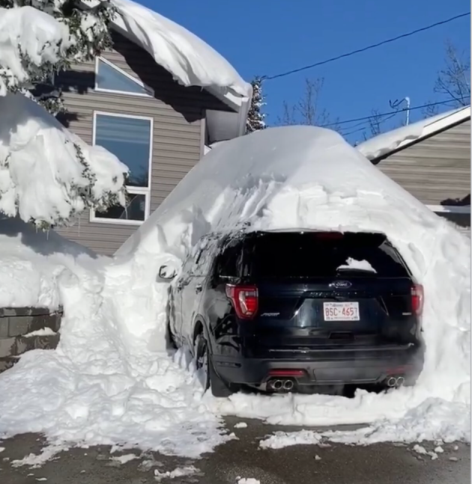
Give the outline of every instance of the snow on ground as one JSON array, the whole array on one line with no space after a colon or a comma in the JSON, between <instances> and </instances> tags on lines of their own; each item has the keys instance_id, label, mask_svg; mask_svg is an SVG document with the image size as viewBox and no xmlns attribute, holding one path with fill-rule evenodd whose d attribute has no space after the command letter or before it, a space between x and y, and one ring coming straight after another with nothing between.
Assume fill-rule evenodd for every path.
<instances>
[{"instance_id":1,"label":"snow on ground","mask_svg":"<svg viewBox=\"0 0 472 484\"><path fill-rule=\"evenodd\" d=\"M17 365L0 376L0 434L9 435L21 432L43 432L55 446L74 444L117 444L122 448L152 449L164 453L195 457L234 437L224 430L221 416L230 414L264 419L271 423L307 425L368 424L364 429L322 437L349 443L373 443L388 440L470 440L470 241L372 166L370 162L335 133L315 127L272 128L221 144L203 158L140 229L123 245L114 261L78 275L71 270L62 274L57 287L65 310L59 348L55 351L34 351L22 357ZM185 254L208 232L246 225L252 229L309 228L344 230L384 231L398 248L418 280L425 286L424 332L427 348L424 370L416 386L376 395L360 390L355 397L290 395L272 397L238 394L222 401L203 394L186 351L169 355L165 332L168 285L156 279L161 264L180 264Z\"/></svg>"}]
</instances>

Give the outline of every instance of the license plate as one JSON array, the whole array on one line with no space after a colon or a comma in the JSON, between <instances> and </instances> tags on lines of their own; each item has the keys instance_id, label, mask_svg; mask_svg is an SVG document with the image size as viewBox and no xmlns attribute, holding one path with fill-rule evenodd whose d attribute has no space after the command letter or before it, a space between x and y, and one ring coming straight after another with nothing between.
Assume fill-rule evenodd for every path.
<instances>
[{"instance_id":1,"label":"license plate","mask_svg":"<svg viewBox=\"0 0 472 484\"><path fill-rule=\"evenodd\" d=\"M326 302L323 304L324 314L324 321L360 321L359 310L359 302Z\"/></svg>"}]
</instances>

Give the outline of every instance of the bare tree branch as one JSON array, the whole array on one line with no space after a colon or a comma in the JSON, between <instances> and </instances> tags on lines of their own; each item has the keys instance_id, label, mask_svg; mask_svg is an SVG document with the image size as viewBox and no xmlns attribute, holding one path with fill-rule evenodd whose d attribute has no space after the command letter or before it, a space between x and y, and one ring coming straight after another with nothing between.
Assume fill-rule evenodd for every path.
<instances>
[{"instance_id":1,"label":"bare tree branch","mask_svg":"<svg viewBox=\"0 0 472 484\"><path fill-rule=\"evenodd\" d=\"M305 79L305 90L302 98L296 104L291 105L286 102L283 105L282 115L278 117L277 125L303 125L324 126L328 125L329 128L339 131L338 118L332 119L328 111L324 108L320 108L320 100L324 82L323 78Z\"/></svg>"}]
</instances>

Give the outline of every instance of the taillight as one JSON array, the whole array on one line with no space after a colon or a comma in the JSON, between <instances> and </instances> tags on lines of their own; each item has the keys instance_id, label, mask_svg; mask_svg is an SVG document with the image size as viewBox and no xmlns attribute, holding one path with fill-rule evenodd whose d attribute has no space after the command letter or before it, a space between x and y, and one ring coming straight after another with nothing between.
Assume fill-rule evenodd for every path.
<instances>
[{"instance_id":1,"label":"taillight","mask_svg":"<svg viewBox=\"0 0 472 484\"><path fill-rule=\"evenodd\" d=\"M234 285L228 285L226 287L226 294L233 304L236 314L241 319L251 319L256 315L258 308L258 290L256 286Z\"/></svg>"},{"instance_id":2,"label":"taillight","mask_svg":"<svg viewBox=\"0 0 472 484\"><path fill-rule=\"evenodd\" d=\"M415 284L412 288L411 292L412 302L412 309L414 313L418 316L421 316L423 311L424 299L424 293L423 286L418 284Z\"/></svg>"}]
</instances>

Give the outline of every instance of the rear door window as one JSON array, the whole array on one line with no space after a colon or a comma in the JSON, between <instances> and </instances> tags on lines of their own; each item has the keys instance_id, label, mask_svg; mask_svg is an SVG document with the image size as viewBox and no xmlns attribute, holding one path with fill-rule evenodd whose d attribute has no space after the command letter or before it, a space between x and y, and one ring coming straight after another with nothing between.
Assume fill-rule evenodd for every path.
<instances>
[{"instance_id":1,"label":"rear door window","mask_svg":"<svg viewBox=\"0 0 472 484\"><path fill-rule=\"evenodd\" d=\"M257 277L272 278L290 278L333 277L347 273L351 276L374 277L408 277L409 273L398 253L381 234L353 233L338 234L314 232L310 233L272 233L262 234L253 240L254 250L252 260L254 273Z\"/></svg>"},{"instance_id":2,"label":"rear door window","mask_svg":"<svg viewBox=\"0 0 472 484\"><path fill-rule=\"evenodd\" d=\"M243 242L240 238L226 241L222 246L218 254L216 263L215 272L216 275L223 278L233 278L241 276L241 270Z\"/></svg>"}]
</instances>

